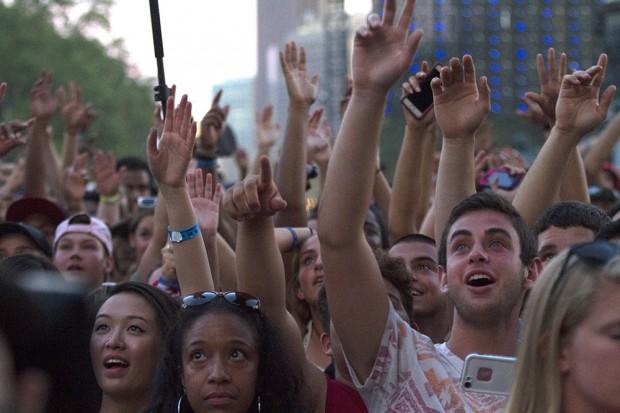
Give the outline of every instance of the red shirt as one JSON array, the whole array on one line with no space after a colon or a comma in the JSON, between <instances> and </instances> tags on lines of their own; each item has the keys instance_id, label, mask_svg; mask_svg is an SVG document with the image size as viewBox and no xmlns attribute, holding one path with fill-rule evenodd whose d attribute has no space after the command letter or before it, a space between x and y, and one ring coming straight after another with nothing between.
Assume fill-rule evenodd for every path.
<instances>
[{"instance_id":1,"label":"red shirt","mask_svg":"<svg viewBox=\"0 0 620 413\"><path fill-rule=\"evenodd\" d=\"M326 375L327 387L325 409L325 413L368 413L367 409L362 399L356 390L344 383L332 379Z\"/></svg>"}]
</instances>

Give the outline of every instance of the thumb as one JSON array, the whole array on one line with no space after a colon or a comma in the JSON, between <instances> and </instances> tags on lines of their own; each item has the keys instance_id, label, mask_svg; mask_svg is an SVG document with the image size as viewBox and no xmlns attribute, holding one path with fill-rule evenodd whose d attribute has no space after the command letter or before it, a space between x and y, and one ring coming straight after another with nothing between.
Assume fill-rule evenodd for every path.
<instances>
[{"instance_id":1,"label":"thumb","mask_svg":"<svg viewBox=\"0 0 620 413\"><path fill-rule=\"evenodd\" d=\"M276 193L273 198L271 198L269 202L269 206L270 210L275 211L279 211L285 209L287 205L287 202L283 199L279 193Z\"/></svg>"}]
</instances>

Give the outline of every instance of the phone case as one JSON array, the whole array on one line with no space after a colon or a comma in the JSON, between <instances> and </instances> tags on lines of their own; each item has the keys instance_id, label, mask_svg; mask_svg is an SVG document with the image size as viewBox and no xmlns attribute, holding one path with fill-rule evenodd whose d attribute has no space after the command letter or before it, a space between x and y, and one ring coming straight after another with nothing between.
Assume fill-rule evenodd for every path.
<instances>
[{"instance_id":1,"label":"phone case","mask_svg":"<svg viewBox=\"0 0 620 413\"><path fill-rule=\"evenodd\" d=\"M466 357L461 378L461 385L465 391L492 394L505 395L509 396L514 377L514 368L517 358L511 357L477 354L471 354Z\"/></svg>"}]
</instances>

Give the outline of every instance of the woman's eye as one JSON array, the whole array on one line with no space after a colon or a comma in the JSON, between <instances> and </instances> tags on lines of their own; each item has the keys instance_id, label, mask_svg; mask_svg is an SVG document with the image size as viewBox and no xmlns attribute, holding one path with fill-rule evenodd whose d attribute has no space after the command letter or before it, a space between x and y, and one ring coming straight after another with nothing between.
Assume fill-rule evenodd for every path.
<instances>
[{"instance_id":1,"label":"woman's eye","mask_svg":"<svg viewBox=\"0 0 620 413\"><path fill-rule=\"evenodd\" d=\"M108 326L104 324L99 324L95 326L94 331L97 332L103 332L108 330Z\"/></svg>"},{"instance_id":2,"label":"woman's eye","mask_svg":"<svg viewBox=\"0 0 620 413\"><path fill-rule=\"evenodd\" d=\"M144 331L144 329L140 327L135 325L131 325L128 329L130 332L139 333L143 333Z\"/></svg>"},{"instance_id":3,"label":"woman's eye","mask_svg":"<svg viewBox=\"0 0 620 413\"><path fill-rule=\"evenodd\" d=\"M201 351L194 351L191 356L192 360L201 360L204 356L203 352Z\"/></svg>"},{"instance_id":4,"label":"woman's eye","mask_svg":"<svg viewBox=\"0 0 620 413\"><path fill-rule=\"evenodd\" d=\"M236 360L243 360L246 358L244 352L240 350L233 350L230 355L231 359Z\"/></svg>"},{"instance_id":5,"label":"woman's eye","mask_svg":"<svg viewBox=\"0 0 620 413\"><path fill-rule=\"evenodd\" d=\"M306 266L311 265L314 261L315 260L314 257L310 256L303 258L302 263Z\"/></svg>"}]
</instances>

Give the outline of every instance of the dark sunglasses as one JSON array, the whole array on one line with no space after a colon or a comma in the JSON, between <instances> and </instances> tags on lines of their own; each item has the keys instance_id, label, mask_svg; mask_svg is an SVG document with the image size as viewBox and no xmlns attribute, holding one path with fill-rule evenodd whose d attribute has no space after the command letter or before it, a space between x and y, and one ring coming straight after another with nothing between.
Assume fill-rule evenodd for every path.
<instances>
[{"instance_id":1,"label":"dark sunglasses","mask_svg":"<svg viewBox=\"0 0 620 413\"><path fill-rule=\"evenodd\" d=\"M568 264L572 256L575 256L583 262L592 266L601 266L605 264L620 253L620 246L605 240L599 239L590 242L578 244L571 247L564 260L559 274L555 281L551 291L554 291L560 279L562 279L568 267Z\"/></svg>"},{"instance_id":2,"label":"dark sunglasses","mask_svg":"<svg viewBox=\"0 0 620 413\"><path fill-rule=\"evenodd\" d=\"M258 311L260 307L260 301L258 298L246 293L240 292L224 292L206 291L204 292L199 292L186 296L182 300L182 308L185 308L207 304L218 298L223 298L229 303L241 307L243 307Z\"/></svg>"}]
</instances>

